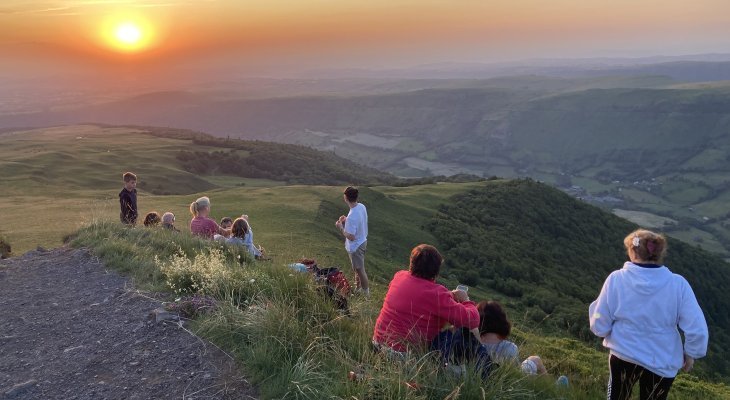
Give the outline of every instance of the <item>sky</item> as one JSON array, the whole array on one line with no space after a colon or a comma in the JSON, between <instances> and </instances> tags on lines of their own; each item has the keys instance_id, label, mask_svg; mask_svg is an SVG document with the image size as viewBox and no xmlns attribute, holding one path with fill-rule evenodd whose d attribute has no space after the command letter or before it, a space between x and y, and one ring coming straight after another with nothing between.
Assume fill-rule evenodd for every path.
<instances>
[{"instance_id":1,"label":"sky","mask_svg":"<svg viewBox=\"0 0 730 400\"><path fill-rule=\"evenodd\" d=\"M257 65L284 63L306 67L356 67L385 68L444 62L490 62L537 58L628 57L730 52L730 0L321 0L3 0L0 4L0 48L19 61L43 54L58 60L94 63L151 63L161 65L210 60L234 60L238 63ZM113 30L125 21L131 21L142 29L143 45L130 50L115 42Z\"/></svg>"}]
</instances>

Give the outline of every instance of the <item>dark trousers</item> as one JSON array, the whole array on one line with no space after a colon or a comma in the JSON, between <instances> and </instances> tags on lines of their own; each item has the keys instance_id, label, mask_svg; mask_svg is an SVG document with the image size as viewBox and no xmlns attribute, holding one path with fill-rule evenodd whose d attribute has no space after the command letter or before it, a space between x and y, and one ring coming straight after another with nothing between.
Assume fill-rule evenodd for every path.
<instances>
[{"instance_id":1,"label":"dark trousers","mask_svg":"<svg viewBox=\"0 0 730 400\"><path fill-rule=\"evenodd\" d=\"M667 399L668 394L674 380L674 378L666 378L655 374L641 366L625 361L611 354L609 362L610 368L610 374L608 386L608 400L627 400L631 398L632 390L635 383L639 380L640 390L639 400L663 400Z\"/></svg>"},{"instance_id":2,"label":"dark trousers","mask_svg":"<svg viewBox=\"0 0 730 400\"><path fill-rule=\"evenodd\" d=\"M489 374L492 368L492 361L489 355L480 344L478 340L465 328L442 331L432 342L430 346L430 351L438 351L444 364L462 365L474 361L476 369L484 380L487 380Z\"/></svg>"}]
</instances>

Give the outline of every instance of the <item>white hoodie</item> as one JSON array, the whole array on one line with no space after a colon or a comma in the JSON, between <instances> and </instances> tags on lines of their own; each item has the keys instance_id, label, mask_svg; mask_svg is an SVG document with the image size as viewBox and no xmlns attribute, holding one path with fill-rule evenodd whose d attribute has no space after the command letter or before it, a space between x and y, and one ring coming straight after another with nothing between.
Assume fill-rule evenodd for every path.
<instances>
[{"instance_id":1,"label":"white hoodie","mask_svg":"<svg viewBox=\"0 0 730 400\"><path fill-rule=\"evenodd\" d=\"M590 330L596 335L604 338L603 343L618 358L639 365L660 376L669 378L674 377L683 365L683 352L695 359L705 356L709 338L707 325L702 311L689 284L682 276L672 273L667 267L649 268L626 262L622 269L612 272L606 280L598 297L589 307ZM685 344L683 348L678 327L685 333Z\"/></svg>"}]
</instances>

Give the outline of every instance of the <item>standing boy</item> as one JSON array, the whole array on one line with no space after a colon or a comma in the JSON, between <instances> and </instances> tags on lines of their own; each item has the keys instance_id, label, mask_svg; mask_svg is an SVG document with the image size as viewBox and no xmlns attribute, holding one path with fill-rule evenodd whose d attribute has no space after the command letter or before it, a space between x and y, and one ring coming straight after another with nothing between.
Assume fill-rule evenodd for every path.
<instances>
[{"instance_id":1,"label":"standing boy","mask_svg":"<svg viewBox=\"0 0 730 400\"><path fill-rule=\"evenodd\" d=\"M345 247L348 253L352 267L356 275L355 279L358 292L369 295L369 284L367 275L365 271L365 254L367 245L368 225L368 217L366 207L362 204L358 202L358 189L350 186L344 190L344 200L348 205L350 210L347 216L341 216L335 224L345 238Z\"/></svg>"},{"instance_id":2,"label":"standing boy","mask_svg":"<svg viewBox=\"0 0 730 400\"><path fill-rule=\"evenodd\" d=\"M120 215L121 223L132 226L135 225L138 216L137 205L137 193L136 189L137 179L136 175L131 172L123 173L124 187L119 194L120 206L121 210Z\"/></svg>"}]
</instances>

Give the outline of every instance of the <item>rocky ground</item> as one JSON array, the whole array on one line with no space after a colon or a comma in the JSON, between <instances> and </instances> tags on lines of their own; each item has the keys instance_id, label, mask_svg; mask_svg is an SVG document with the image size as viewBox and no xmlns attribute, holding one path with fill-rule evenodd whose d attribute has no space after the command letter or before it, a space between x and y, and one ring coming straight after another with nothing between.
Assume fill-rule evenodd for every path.
<instances>
[{"instance_id":1,"label":"rocky ground","mask_svg":"<svg viewBox=\"0 0 730 400\"><path fill-rule=\"evenodd\" d=\"M176 321L159 322L149 313L162 305L152 294L137 291L126 278L106 269L104 265L84 250L62 248L50 251L35 251L20 257L0 261L0 399L196 399L255 398L256 394L228 356L210 344L190 333Z\"/></svg>"}]
</instances>

